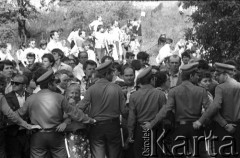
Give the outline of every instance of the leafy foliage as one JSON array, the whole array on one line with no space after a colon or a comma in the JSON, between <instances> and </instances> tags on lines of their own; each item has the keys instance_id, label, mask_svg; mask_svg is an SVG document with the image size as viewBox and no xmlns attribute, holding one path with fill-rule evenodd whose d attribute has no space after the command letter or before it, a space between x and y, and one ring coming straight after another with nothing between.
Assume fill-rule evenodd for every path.
<instances>
[{"instance_id":1,"label":"leafy foliage","mask_svg":"<svg viewBox=\"0 0 240 158\"><path fill-rule=\"evenodd\" d=\"M184 8L188 8L194 6L198 9L190 16L192 20L194 29L195 31L194 36L199 44L203 45L203 46L206 51L205 58L209 61L215 62L216 61L221 62L227 59L231 59L237 57L239 53L240 49L240 1L226 1L211 0L207 1L184 1Z\"/></svg>"}]
</instances>

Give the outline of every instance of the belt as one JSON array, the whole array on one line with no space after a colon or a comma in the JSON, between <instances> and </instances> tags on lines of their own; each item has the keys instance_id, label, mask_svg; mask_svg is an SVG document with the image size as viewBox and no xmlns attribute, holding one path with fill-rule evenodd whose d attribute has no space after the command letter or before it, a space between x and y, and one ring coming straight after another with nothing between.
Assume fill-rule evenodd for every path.
<instances>
[{"instance_id":1,"label":"belt","mask_svg":"<svg viewBox=\"0 0 240 158\"><path fill-rule=\"evenodd\" d=\"M120 122L119 118L112 118L114 119L110 119L101 121L97 121L94 125L100 125L107 124L115 122L119 122L120 124Z\"/></svg>"},{"instance_id":2,"label":"belt","mask_svg":"<svg viewBox=\"0 0 240 158\"><path fill-rule=\"evenodd\" d=\"M57 128L50 128L48 129L40 129L36 131L38 132L57 132L56 129Z\"/></svg>"},{"instance_id":3,"label":"belt","mask_svg":"<svg viewBox=\"0 0 240 158\"><path fill-rule=\"evenodd\" d=\"M193 124L194 121L177 121L176 124L179 125L184 125Z\"/></svg>"},{"instance_id":4,"label":"belt","mask_svg":"<svg viewBox=\"0 0 240 158\"><path fill-rule=\"evenodd\" d=\"M238 121L227 121L228 123L235 124L240 124L240 120L236 120Z\"/></svg>"},{"instance_id":5,"label":"belt","mask_svg":"<svg viewBox=\"0 0 240 158\"><path fill-rule=\"evenodd\" d=\"M17 134L20 135L26 135L27 134L27 130L25 129L21 129L23 130L18 130Z\"/></svg>"}]
</instances>

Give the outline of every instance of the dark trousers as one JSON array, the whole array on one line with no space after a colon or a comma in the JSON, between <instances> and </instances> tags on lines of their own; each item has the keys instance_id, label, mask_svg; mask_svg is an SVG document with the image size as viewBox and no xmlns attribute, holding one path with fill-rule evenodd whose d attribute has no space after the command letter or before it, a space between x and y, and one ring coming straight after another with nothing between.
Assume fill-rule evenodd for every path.
<instances>
[{"instance_id":1,"label":"dark trousers","mask_svg":"<svg viewBox=\"0 0 240 158\"><path fill-rule=\"evenodd\" d=\"M4 131L0 129L0 158L6 158L5 144L5 132Z\"/></svg>"},{"instance_id":2,"label":"dark trousers","mask_svg":"<svg viewBox=\"0 0 240 158\"><path fill-rule=\"evenodd\" d=\"M105 158L105 157L107 154L109 158L121 158L122 154L121 137L120 129L120 125L119 120L115 119L116 120L105 122L107 123L101 122L103 123L98 123L96 124L91 126L90 131L90 147L92 158Z\"/></svg>"},{"instance_id":3,"label":"dark trousers","mask_svg":"<svg viewBox=\"0 0 240 158\"><path fill-rule=\"evenodd\" d=\"M99 63L101 63L101 59L102 59L104 55L105 57L105 48L95 48L95 53L97 56L97 60L98 58Z\"/></svg>"},{"instance_id":4,"label":"dark trousers","mask_svg":"<svg viewBox=\"0 0 240 158\"><path fill-rule=\"evenodd\" d=\"M213 128L213 133L218 139L214 141L215 147L215 153L218 155L215 157L220 158L240 158L240 123L235 123L233 124L237 124L236 130L234 134L232 134L228 133L225 129L218 124L216 123ZM223 147L227 145L228 144L232 144L225 147ZM226 155L229 153L230 153L230 155ZM238 155L236 154L237 152L238 154Z\"/></svg>"},{"instance_id":5,"label":"dark trousers","mask_svg":"<svg viewBox=\"0 0 240 158\"><path fill-rule=\"evenodd\" d=\"M129 135L128 135L127 120L123 118L122 121L123 134L125 142L125 146L123 152L122 158L134 158L134 154L133 143L129 143L127 140L127 139Z\"/></svg>"},{"instance_id":6,"label":"dark trousers","mask_svg":"<svg viewBox=\"0 0 240 158\"><path fill-rule=\"evenodd\" d=\"M31 158L44 158L48 156L49 157L48 153L49 154L50 154L52 158L67 158L67 154L65 144L64 138L64 134L63 133L53 132L38 132L34 134L33 134L31 138L30 151L31 152L30 154Z\"/></svg>"},{"instance_id":7,"label":"dark trousers","mask_svg":"<svg viewBox=\"0 0 240 158\"><path fill-rule=\"evenodd\" d=\"M26 130L20 130L15 136L6 134L6 147L7 157L10 158L29 158L30 156L30 138L28 134L27 136Z\"/></svg>"},{"instance_id":8,"label":"dark trousers","mask_svg":"<svg viewBox=\"0 0 240 158\"><path fill-rule=\"evenodd\" d=\"M175 127L174 134L173 132L172 138L174 139L173 144L172 153L175 157L179 157L180 156L182 158L190 156L190 157L207 158L209 157L207 152L205 146L204 129L194 130L193 127L192 123L188 123L183 125L176 124ZM194 140L195 137L195 142ZM183 152L183 156L182 154Z\"/></svg>"}]
</instances>

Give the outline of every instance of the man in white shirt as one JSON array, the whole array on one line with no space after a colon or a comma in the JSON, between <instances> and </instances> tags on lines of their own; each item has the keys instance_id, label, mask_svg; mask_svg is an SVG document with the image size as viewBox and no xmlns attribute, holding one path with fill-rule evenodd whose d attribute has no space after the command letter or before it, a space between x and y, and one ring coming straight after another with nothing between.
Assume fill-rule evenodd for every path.
<instances>
[{"instance_id":1,"label":"man in white shirt","mask_svg":"<svg viewBox=\"0 0 240 158\"><path fill-rule=\"evenodd\" d=\"M168 59L168 61L167 61L169 65L170 82L170 87L174 87L178 85L182 82L181 73L179 72L179 68L181 64L181 57L180 57L177 55L171 55Z\"/></svg>"},{"instance_id":2,"label":"man in white shirt","mask_svg":"<svg viewBox=\"0 0 240 158\"><path fill-rule=\"evenodd\" d=\"M55 49L52 50L53 57L54 55L55 62L54 66L52 68L54 72L54 73L58 71L59 70L60 70L64 69L69 71L72 72L72 67L62 62L61 63L61 59L62 59L64 55L63 51L57 48Z\"/></svg>"},{"instance_id":3,"label":"man in white shirt","mask_svg":"<svg viewBox=\"0 0 240 158\"><path fill-rule=\"evenodd\" d=\"M114 41L116 48L117 55L118 59L117 57L118 60L122 60L121 54L122 55L123 53L122 52L120 40L121 34L121 32L118 25L119 25L118 21L115 20L112 25L111 35Z\"/></svg>"},{"instance_id":4,"label":"man in white shirt","mask_svg":"<svg viewBox=\"0 0 240 158\"><path fill-rule=\"evenodd\" d=\"M80 52L78 55L79 60L79 64L73 69L73 74L77 79L81 81L84 76L85 76L83 68L83 66L88 59L88 56L87 52L83 51L85 52Z\"/></svg>"},{"instance_id":5,"label":"man in white shirt","mask_svg":"<svg viewBox=\"0 0 240 158\"><path fill-rule=\"evenodd\" d=\"M75 44L73 48L71 50L70 54L72 54L76 56L79 54L77 53L84 51L84 46L83 44L85 40L86 36L86 34L84 30L79 30L78 34L75 36Z\"/></svg>"},{"instance_id":6,"label":"man in white shirt","mask_svg":"<svg viewBox=\"0 0 240 158\"><path fill-rule=\"evenodd\" d=\"M6 60L10 60L10 61L14 60L12 56L11 56L9 51L7 49L7 44L5 43L0 43L0 61Z\"/></svg>"},{"instance_id":7,"label":"man in white shirt","mask_svg":"<svg viewBox=\"0 0 240 158\"><path fill-rule=\"evenodd\" d=\"M78 33L80 29L78 27L74 27L76 28L73 28L72 32L70 33L67 39L67 40L70 44L70 48L72 49L75 45L76 44L75 39L78 35Z\"/></svg>"},{"instance_id":8,"label":"man in white shirt","mask_svg":"<svg viewBox=\"0 0 240 158\"><path fill-rule=\"evenodd\" d=\"M159 51L159 53L157 57L156 56L156 61L159 66L162 62L163 62L165 58L172 55L171 50L172 39L168 39L170 38L166 39L166 43L165 44Z\"/></svg>"},{"instance_id":9,"label":"man in white shirt","mask_svg":"<svg viewBox=\"0 0 240 158\"><path fill-rule=\"evenodd\" d=\"M90 31L91 29L94 33L95 32L97 31L97 27L100 25L103 25L102 17L100 15L99 17L98 15L97 20L95 20L91 23L89 25Z\"/></svg>"},{"instance_id":10,"label":"man in white shirt","mask_svg":"<svg viewBox=\"0 0 240 158\"><path fill-rule=\"evenodd\" d=\"M50 33L50 40L48 44L47 43L47 48L48 52L50 52L54 49L57 48L62 50L63 52L63 46L61 42L59 40L59 35L57 30L52 30Z\"/></svg>"},{"instance_id":11,"label":"man in white shirt","mask_svg":"<svg viewBox=\"0 0 240 158\"><path fill-rule=\"evenodd\" d=\"M40 62L42 62L42 56L45 54L49 53L47 49L47 41L45 40L41 40L40 43L39 47L40 46L39 52L40 52L39 56L40 58Z\"/></svg>"}]
</instances>

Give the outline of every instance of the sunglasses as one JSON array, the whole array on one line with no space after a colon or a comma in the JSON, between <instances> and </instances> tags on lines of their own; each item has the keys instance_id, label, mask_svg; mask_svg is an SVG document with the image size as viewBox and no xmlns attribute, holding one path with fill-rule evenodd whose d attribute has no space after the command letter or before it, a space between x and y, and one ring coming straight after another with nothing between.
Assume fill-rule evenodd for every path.
<instances>
[{"instance_id":1,"label":"sunglasses","mask_svg":"<svg viewBox=\"0 0 240 158\"><path fill-rule=\"evenodd\" d=\"M24 83L18 82L11 81L11 85L16 85L17 86Z\"/></svg>"}]
</instances>

